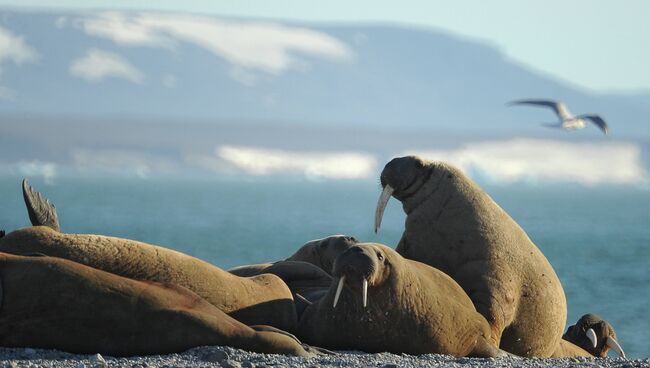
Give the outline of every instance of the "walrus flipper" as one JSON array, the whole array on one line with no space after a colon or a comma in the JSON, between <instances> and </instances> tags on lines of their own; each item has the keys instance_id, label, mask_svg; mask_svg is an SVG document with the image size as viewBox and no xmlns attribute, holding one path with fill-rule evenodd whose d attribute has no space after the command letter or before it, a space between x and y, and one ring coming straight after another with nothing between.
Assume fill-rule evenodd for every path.
<instances>
[{"instance_id":1,"label":"walrus flipper","mask_svg":"<svg viewBox=\"0 0 650 368\"><path fill-rule=\"evenodd\" d=\"M292 339L303 347L307 351L313 353L317 355L337 355L335 352L322 348L302 343L296 336L290 333L272 326L264 325L254 325L249 327L258 332L272 332L284 335Z\"/></svg>"},{"instance_id":2,"label":"walrus flipper","mask_svg":"<svg viewBox=\"0 0 650 368\"><path fill-rule=\"evenodd\" d=\"M40 193L34 190L28 183L27 179L23 179L22 184L23 195L30 220L33 226L47 226L57 231L61 231L55 206Z\"/></svg>"}]
</instances>

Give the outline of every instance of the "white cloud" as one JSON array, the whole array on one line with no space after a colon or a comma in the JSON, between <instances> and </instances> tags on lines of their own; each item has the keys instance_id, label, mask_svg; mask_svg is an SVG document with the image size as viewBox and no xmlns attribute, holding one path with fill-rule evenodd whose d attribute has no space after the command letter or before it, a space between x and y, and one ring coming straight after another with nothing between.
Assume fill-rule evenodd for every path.
<instances>
[{"instance_id":1,"label":"white cloud","mask_svg":"<svg viewBox=\"0 0 650 368\"><path fill-rule=\"evenodd\" d=\"M371 177L376 174L376 160L372 155L355 152L346 152L334 153L293 151L233 146L221 146L216 151L216 156L194 156L188 159L188 163L207 169L220 172L225 172L232 169L257 176L286 174L303 176L309 179L362 179Z\"/></svg>"},{"instance_id":2,"label":"white cloud","mask_svg":"<svg viewBox=\"0 0 650 368\"><path fill-rule=\"evenodd\" d=\"M36 51L24 41L23 37L14 35L12 32L0 26L0 63L7 61L11 61L18 65L28 62L33 62L37 59L38 55Z\"/></svg>"},{"instance_id":3,"label":"white cloud","mask_svg":"<svg viewBox=\"0 0 650 368\"><path fill-rule=\"evenodd\" d=\"M18 173L26 177L36 177L40 176L44 179L46 183L52 183L57 174L57 164L50 162L45 162L37 160L32 161L22 161L15 164L14 166Z\"/></svg>"},{"instance_id":4,"label":"white cloud","mask_svg":"<svg viewBox=\"0 0 650 368\"><path fill-rule=\"evenodd\" d=\"M84 79L90 82L99 82L111 77L122 78L138 84L143 82L144 77L141 71L140 71L123 58L117 54L97 49L90 49L85 56L73 61L70 66L69 71L71 75Z\"/></svg>"},{"instance_id":5,"label":"white cloud","mask_svg":"<svg viewBox=\"0 0 650 368\"><path fill-rule=\"evenodd\" d=\"M200 16L157 14L142 14L132 16L114 12L110 12L82 19L81 23L85 32L90 35L109 39L120 45L130 46L164 48L173 48L181 41L196 45L231 63L235 70L231 76L235 79L249 84L253 79L248 76L242 80L242 72L240 68L277 75L291 69L303 69L307 62L298 55L306 55L338 62L349 61L354 53L345 43L325 33L302 27L288 26L270 22L239 21L218 19Z\"/></svg>"},{"instance_id":6,"label":"white cloud","mask_svg":"<svg viewBox=\"0 0 650 368\"><path fill-rule=\"evenodd\" d=\"M15 35L9 30L0 26L0 76L2 72L2 64L8 62L12 62L17 65L21 65L25 63L30 63L35 62L38 58L38 53L30 46L25 42L23 37ZM7 100L14 98L15 93L12 89L5 86L0 86L0 99Z\"/></svg>"},{"instance_id":7,"label":"white cloud","mask_svg":"<svg viewBox=\"0 0 650 368\"><path fill-rule=\"evenodd\" d=\"M133 17L117 12L105 12L93 17L85 18L81 20L82 27L87 34L98 37L109 39L118 44L125 46L132 46L160 48L171 48L175 45L175 41L167 35L154 28L142 23L140 16Z\"/></svg>"},{"instance_id":8,"label":"white cloud","mask_svg":"<svg viewBox=\"0 0 650 368\"><path fill-rule=\"evenodd\" d=\"M591 143L573 143L562 141L527 139L514 139L506 141L494 141L469 144L458 149L417 152L406 152L431 159L446 161L458 167L471 176L484 178L497 183L510 183L523 181L542 182L575 182L587 185L602 184L644 184L648 182L648 174L643 166L639 147L630 143L595 142Z\"/></svg>"}]
</instances>

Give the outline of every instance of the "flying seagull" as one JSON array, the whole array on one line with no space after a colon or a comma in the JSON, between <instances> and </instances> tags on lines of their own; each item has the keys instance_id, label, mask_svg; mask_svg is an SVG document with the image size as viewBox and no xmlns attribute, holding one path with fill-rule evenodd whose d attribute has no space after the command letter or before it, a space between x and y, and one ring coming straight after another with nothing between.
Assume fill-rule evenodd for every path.
<instances>
[{"instance_id":1,"label":"flying seagull","mask_svg":"<svg viewBox=\"0 0 650 368\"><path fill-rule=\"evenodd\" d=\"M543 125L550 127L555 127L567 130L573 130L585 128L588 120L590 121L603 131L604 135L609 133L609 129L605 121L598 114L584 114L575 116L569 111L564 103L550 100L517 100L508 103L508 105L532 105L543 106L552 108L560 120L558 123L548 123Z\"/></svg>"}]
</instances>

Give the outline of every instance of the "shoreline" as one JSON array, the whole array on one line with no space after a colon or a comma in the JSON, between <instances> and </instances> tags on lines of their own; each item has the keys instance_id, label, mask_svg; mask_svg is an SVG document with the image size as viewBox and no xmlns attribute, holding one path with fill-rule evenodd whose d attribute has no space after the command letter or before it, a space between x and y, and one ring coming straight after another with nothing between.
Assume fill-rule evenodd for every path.
<instances>
[{"instance_id":1,"label":"shoreline","mask_svg":"<svg viewBox=\"0 0 650 368\"><path fill-rule=\"evenodd\" d=\"M356 352L341 352L336 355L307 358L281 355L253 353L229 347L205 346L190 349L182 353L159 355L124 357L112 357L95 354L75 354L52 350L25 348L0 348L0 358L3 367L63 367L67 368L118 367L140 368L159 367L320 367L408 367L431 366L485 368L498 367L522 367L526 368L543 367L557 367L561 368L578 367L626 368L631 367L650 367L650 357L642 359L604 358L526 358L459 358L447 355L431 354L416 356L401 354L381 353L371 354Z\"/></svg>"}]
</instances>

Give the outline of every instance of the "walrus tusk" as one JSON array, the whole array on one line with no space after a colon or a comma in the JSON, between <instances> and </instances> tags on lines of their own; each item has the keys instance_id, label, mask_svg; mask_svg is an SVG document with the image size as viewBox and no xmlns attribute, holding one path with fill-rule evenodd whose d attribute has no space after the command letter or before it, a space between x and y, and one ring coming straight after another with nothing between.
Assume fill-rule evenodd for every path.
<instances>
[{"instance_id":1,"label":"walrus tusk","mask_svg":"<svg viewBox=\"0 0 650 368\"><path fill-rule=\"evenodd\" d=\"M379 197L376 209L375 218L375 234L380 227L384 211L388 202L394 191L394 190L390 185L386 185L383 190Z\"/></svg>"},{"instance_id":2,"label":"walrus tusk","mask_svg":"<svg viewBox=\"0 0 650 368\"><path fill-rule=\"evenodd\" d=\"M606 339L606 345L611 348L618 353L620 357L626 358L625 354L623 350L617 341L613 338L609 336Z\"/></svg>"},{"instance_id":3,"label":"walrus tusk","mask_svg":"<svg viewBox=\"0 0 650 368\"><path fill-rule=\"evenodd\" d=\"M587 338L591 341L594 348L598 347L597 346L597 337L594 330L591 328L589 328L586 332L586 334Z\"/></svg>"},{"instance_id":4,"label":"walrus tusk","mask_svg":"<svg viewBox=\"0 0 650 368\"><path fill-rule=\"evenodd\" d=\"M363 283L363 307L365 308L367 305L367 293L368 283L367 279L364 278Z\"/></svg>"},{"instance_id":5,"label":"walrus tusk","mask_svg":"<svg viewBox=\"0 0 650 368\"><path fill-rule=\"evenodd\" d=\"M338 302L339 297L343 287L345 279L345 276L341 276L339 280L339 281L335 295L334 301L333 304L333 308L335 308Z\"/></svg>"}]
</instances>

